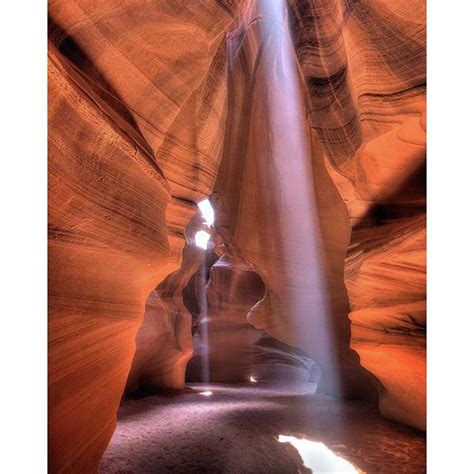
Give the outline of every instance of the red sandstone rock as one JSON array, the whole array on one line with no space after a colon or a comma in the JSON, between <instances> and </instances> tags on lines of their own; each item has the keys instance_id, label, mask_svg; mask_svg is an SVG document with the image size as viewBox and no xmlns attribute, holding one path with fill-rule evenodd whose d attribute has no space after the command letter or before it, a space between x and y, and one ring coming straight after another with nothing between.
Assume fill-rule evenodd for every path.
<instances>
[{"instance_id":1,"label":"red sandstone rock","mask_svg":"<svg viewBox=\"0 0 474 474\"><path fill-rule=\"evenodd\" d=\"M338 369L349 384L354 386L353 365L344 341L345 292L338 275L347 242L344 214L336 196L331 197L331 183L326 179L317 142L319 138L330 174L346 204L354 230L344 271L353 321L351 347L359 353L363 366L376 376L381 409L388 416L423 430L425 413L425 352L424 301L425 297L424 180L425 138L424 110L425 82L424 45L424 3L389 5L382 2L339 3L333 0L318 2L316 16L306 3L292 3L292 23L296 53L306 84L310 124L319 137L311 135L311 145L298 159L291 143L291 130L279 134L271 115L271 88L278 94L278 79L265 80L265 67L278 69L278 63L283 64L281 45L275 31L262 39L258 29L259 17L249 10L229 40L229 58L232 58L229 121L225 152L215 195L224 224L219 229L231 252L253 265L264 280L268 291L266 298L252 312L251 321L286 342L299 338L290 332L296 318L285 285L304 288L305 272L292 271L305 256L296 243L290 252L293 263L283 265L286 240L297 239L304 230L298 225L285 226L285 215L295 210L289 200L274 198L280 193L288 195L305 184L291 185L291 169L277 163L290 157L294 160L312 161L317 208L328 266L327 279L332 300L332 319L339 333L336 344L342 361ZM298 343L324 368L324 354L318 354L318 346L324 347L324 341L314 333L304 344ZM303 326L313 319L319 303L313 300L315 311L299 320ZM383 334L399 334L396 343L390 342ZM416 225L406 230L410 219L415 219ZM306 221L317 212L313 210L306 214ZM239 176L237 184L229 176Z\"/></svg>"},{"instance_id":2,"label":"red sandstone rock","mask_svg":"<svg viewBox=\"0 0 474 474\"><path fill-rule=\"evenodd\" d=\"M186 285L194 272L198 270L205 258L205 252L194 245L193 238L202 220L200 216L196 215L187 228L186 233L188 242L183 251L182 263L179 269L172 273L153 290L147 299L143 322L137 334L136 341L136 351L128 379L125 394L130 395L135 395L143 392L147 393L164 389L180 390L184 388L186 367L189 360L193 354L193 346L191 329L192 323L192 317L185 304L183 292Z\"/></svg>"},{"instance_id":3,"label":"red sandstone rock","mask_svg":"<svg viewBox=\"0 0 474 474\"><path fill-rule=\"evenodd\" d=\"M195 211L194 202L211 193L219 161L223 130L220 123L225 112L225 69L224 32L232 20L234 6L211 1L198 5L189 3L178 10L174 2L155 3L118 1L94 2L83 0L71 2L56 0L49 3L50 24L49 111L49 462L51 472L94 472L113 431L116 414L135 350L135 336L141 322L146 298L157 284L179 267L184 241L184 230Z\"/></svg>"},{"instance_id":4,"label":"red sandstone rock","mask_svg":"<svg viewBox=\"0 0 474 474\"><path fill-rule=\"evenodd\" d=\"M346 208L325 168L324 157L316 136L307 125L308 104L305 97L292 89L292 80L303 90L297 70L290 71L296 60L286 28L274 12L261 11L257 6L234 29L228 38L228 56L230 62L229 109L224 154L214 194L219 217L217 228L226 245L227 253L239 258L260 275L266 286L266 298L252 309L249 319L251 323L283 342L302 348L322 369L321 388L331 393L352 395L370 392L374 388L369 375L360 366L357 355L349 347L350 323L347 317L349 307L343 277L345 255L350 236L350 228ZM282 104L281 99L286 94L294 94Z\"/></svg>"},{"instance_id":5,"label":"red sandstone rock","mask_svg":"<svg viewBox=\"0 0 474 474\"><path fill-rule=\"evenodd\" d=\"M425 272L426 268L425 207L425 164L426 142L425 93L425 2L397 3L365 1L348 3L336 9L340 14L338 22L330 21L330 6L337 3L329 0L326 13L308 19L300 9L302 22L314 22L315 28L302 28L296 47L311 99L311 123L318 130L330 174L347 206L353 228L345 270L345 279L351 307L351 346L360 355L362 365L378 378L381 384L378 389L382 414L421 429L425 428L426 393L425 326ZM317 39L315 49L298 47Z\"/></svg>"},{"instance_id":6,"label":"red sandstone rock","mask_svg":"<svg viewBox=\"0 0 474 474\"><path fill-rule=\"evenodd\" d=\"M264 297L265 289L263 282L257 274L245 268L239 268L232 265L228 258L223 257L211 267L209 280L206 284L207 312L200 314L194 338L195 355L188 365L187 380L191 382L209 382L230 383L249 382L251 376L260 381L278 381L299 380L305 382L309 379L313 362L300 351L285 345L250 324L247 317L252 307ZM208 366L209 380L205 379L206 366Z\"/></svg>"},{"instance_id":7,"label":"red sandstone rock","mask_svg":"<svg viewBox=\"0 0 474 474\"><path fill-rule=\"evenodd\" d=\"M426 333L425 274L426 270L425 203L425 160L426 150L424 1L413 4L387 4L383 2L361 2L350 5L348 19L338 34L344 47L341 62L346 69L346 80L330 79L335 91L346 89L346 100L353 103L357 97L354 119L350 120L348 101L344 106L340 123L332 130L333 136L320 132L330 173L347 206L353 228L345 270L345 279L351 307L351 346L360 355L362 365L376 376L381 385L378 390L381 410L384 415L425 430L426 390ZM312 116L312 122L321 127L329 125L326 118L337 115L334 110L321 108L322 100L320 93L312 93L312 109L325 113ZM306 52L301 57L303 70L309 84L315 63ZM334 136L345 137L339 146ZM322 55L330 53L317 48ZM372 44L369 50L363 44Z\"/></svg>"},{"instance_id":8,"label":"red sandstone rock","mask_svg":"<svg viewBox=\"0 0 474 474\"><path fill-rule=\"evenodd\" d=\"M424 194L425 120L425 35L424 2L350 1L290 2L289 19L298 70L301 109L294 115L305 125L302 141L296 142L297 127L280 128L270 104L283 96L281 85L289 73L281 59L281 28L264 31L253 1L153 2L123 0L102 2L53 0L49 4L50 21L49 76L49 456L51 472L94 472L113 431L116 413L132 362L137 331L141 323L146 298L156 287L165 310L159 324L177 322L180 328L165 332L153 325L154 339L165 342L144 382L154 378L157 384L181 386L189 347L189 324L180 293L194 271L185 256L181 267L186 228L195 212L195 203L212 192L220 165L215 195L219 215L218 230L227 252L259 274L266 286L266 296L249 315L250 322L281 341L303 348L323 369L323 388L335 391L335 383L326 377L337 370L345 392L367 395L377 390L383 414L419 428L424 428L425 396L425 209ZM322 263L317 286L309 267L308 248ZM311 196L304 207L295 197L302 189ZM327 304L330 317L323 325L319 311ZM302 335L296 329L316 325ZM321 235L317 243L307 236ZM177 353L168 349L178 343Z\"/></svg>"}]
</instances>

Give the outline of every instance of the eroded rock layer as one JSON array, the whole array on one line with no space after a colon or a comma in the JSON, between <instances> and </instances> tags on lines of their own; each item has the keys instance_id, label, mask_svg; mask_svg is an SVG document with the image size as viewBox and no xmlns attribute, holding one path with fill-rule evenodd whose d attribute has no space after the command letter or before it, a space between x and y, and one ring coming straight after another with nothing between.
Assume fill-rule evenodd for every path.
<instances>
[{"instance_id":1,"label":"eroded rock layer","mask_svg":"<svg viewBox=\"0 0 474 474\"><path fill-rule=\"evenodd\" d=\"M206 0L195 2L128 0L53 0L49 2L50 27L49 32L49 460L51 472L94 472L114 428L115 415L127 380L146 301L155 288L152 315L169 329L138 340L137 362L147 373L138 384L181 386L185 363L190 354L190 316L183 307L182 293L196 262L184 252L185 230L196 211L195 203L213 192L218 215L217 229L227 255L259 275L266 287L265 298L247 316L252 324L277 340L303 349L322 369L321 386L325 391L370 397L377 391L383 414L421 429L425 423L425 194L424 190L425 130L425 2L370 0L290 0L288 10L279 15L275 0ZM164 342L152 356L148 350L158 339ZM148 364L149 356L156 363L153 371Z\"/></svg>"},{"instance_id":2,"label":"eroded rock layer","mask_svg":"<svg viewBox=\"0 0 474 474\"><path fill-rule=\"evenodd\" d=\"M322 0L315 2L291 2L285 17L266 1L255 2L234 26L228 40L229 72L229 116L224 157L214 196L222 216L220 231L232 254L242 258L261 275L268 290L265 300L254 308L249 320L277 337L303 347L323 369L323 374L339 373L345 394L371 386L377 388L383 414L424 430L425 420L425 194L424 183L425 141L425 28L424 3ZM287 57L295 54L299 72L293 76L304 81L305 96L299 114L286 111L294 106L288 82L293 74ZM361 365L377 378L363 380L356 361L346 345L346 295L342 280L347 287L353 325L350 345L361 358ZM297 326L306 328L320 320L325 305L330 308L330 329L321 324L302 335L294 333ZM306 238L316 236L320 233L319 258L311 257ZM303 140L290 125L296 121L309 127ZM303 266L313 265L318 258L324 260L319 277ZM319 295L317 280L326 281L329 302ZM290 23L293 50L288 53L285 21ZM347 261L343 262L349 240L348 221L353 225ZM332 184L336 185L348 213L348 220ZM325 389L335 391L338 380L332 380ZM305 200L292 197L295 192L308 195ZM314 178L314 196L306 182ZM283 132L281 116L287 114L286 128ZM332 178L327 178L325 164ZM325 341L336 334L335 341Z\"/></svg>"},{"instance_id":3,"label":"eroded rock layer","mask_svg":"<svg viewBox=\"0 0 474 474\"><path fill-rule=\"evenodd\" d=\"M236 267L224 256L211 267L209 281L203 282L206 292L201 296L207 299L204 305L206 312L201 310L194 335L194 356L188 364L187 381L192 382L232 383L249 382L251 377L259 381L298 381L305 382L309 380L314 363L302 351L284 344L260 330L253 327L247 319L247 315L255 304L264 297L265 289L263 282L256 273L245 268Z\"/></svg>"},{"instance_id":4,"label":"eroded rock layer","mask_svg":"<svg viewBox=\"0 0 474 474\"><path fill-rule=\"evenodd\" d=\"M320 388L333 394L370 396L376 382L360 365L357 354L349 348L350 326L348 318L349 306L343 277L345 256L350 236L350 226L346 208L325 168L324 156L315 133L310 129L307 119L309 111L289 29L287 12L268 2L257 2L235 26L228 38L229 78L229 107L224 154L213 196L220 217L217 228L226 245L226 251L236 259L240 258L263 279L267 292L264 299L252 309L249 319L252 324L284 342L303 349L322 370Z\"/></svg>"},{"instance_id":5,"label":"eroded rock layer","mask_svg":"<svg viewBox=\"0 0 474 474\"><path fill-rule=\"evenodd\" d=\"M125 394L131 396L135 396L146 393L151 393L161 390L176 390L183 389L185 384L185 375L187 363L193 354L192 329L192 316L185 304L184 295L184 290L189 281L205 260L205 252L194 245L194 235L200 228L201 218L198 213L186 228L186 236L187 242L184 248L182 260L180 268L166 277L150 294L146 302L143 322L136 336L136 350L128 378Z\"/></svg>"},{"instance_id":6,"label":"eroded rock layer","mask_svg":"<svg viewBox=\"0 0 474 474\"><path fill-rule=\"evenodd\" d=\"M196 211L194 203L211 192L217 171L223 139L222 123L225 119L225 32L232 19L239 2L188 2L179 6L174 2L122 1L52 0L49 4L50 25L49 74L49 462L51 472L94 472L113 431L116 414L135 350L135 336L143 315L145 300L158 283L179 267L184 243L184 229Z\"/></svg>"},{"instance_id":7,"label":"eroded rock layer","mask_svg":"<svg viewBox=\"0 0 474 474\"><path fill-rule=\"evenodd\" d=\"M352 233L345 269L345 278L351 309L351 346L361 356L361 364L373 374L381 384L378 389L382 414L421 429L425 428L426 368L425 354L426 330L425 275L426 268L425 181L426 130L425 99L426 85L425 50L425 4L423 0L411 2L321 0L317 2L292 2L294 42L311 105L310 123L321 141L329 171L347 207L352 226Z\"/></svg>"}]
</instances>

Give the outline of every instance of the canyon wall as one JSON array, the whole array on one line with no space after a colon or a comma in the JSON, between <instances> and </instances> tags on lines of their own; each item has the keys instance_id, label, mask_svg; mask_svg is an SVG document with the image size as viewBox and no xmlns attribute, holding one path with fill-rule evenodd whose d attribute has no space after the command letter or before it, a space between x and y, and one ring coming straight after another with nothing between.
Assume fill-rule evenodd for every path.
<instances>
[{"instance_id":1,"label":"canyon wall","mask_svg":"<svg viewBox=\"0 0 474 474\"><path fill-rule=\"evenodd\" d=\"M425 136L425 33L424 2L290 0L288 14L276 16L275 1L210 0L195 2L128 0L53 0L49 2L48 107L49 133L49 460L51 472L94 472L113 431L116 413L134 357L136 336L148 301L149 314L141 331L129 388L181 387L190 350L191 320L182 300L185 287L197 264L193 250L182 250L193 234L185 231L196 212L195 203L212 193L218 216L217 230L223 250L235 263L259 274L267 293L247 316L254 327L283 342L303 349L322 369L321 390L349 396L377 397L384 415L422 429L425 410L425 193L424 184Z\"/></svg>"},{"instance_id":2,"label":"canyon wall","mask_svg":"<svg viewBox=\"0 0 474 474\"><path fill-rule=\"evenodd\" d=\"M184 229L196 211L195 202L209 195L213 187L221 154L226 107L225 32L232 19L239 2L187 2L177 8L176 2L53 0L49 3L49 181L49 467L52 472L94 472L113 432L116 414L125 385L135 349L135 337L143 317L145 300L158 283L179 267L184 243Z\"/></svg>"},{"instance_id":3,"label":"canyon wall","mask_svg":"<svg viewBox=\"0 0 474 474\"><path fill-rule=\"evenodd\" d=\"M322 370L320 389L336 395L373 397L377 381L360 366L358 356L350 347L349 304L344 283L344 262L350 235L350 226L346 207L326 169L322 150L317 136L308 123L309 106L291 38L287 13L275 3L262 1L247 10L228 35L229 87L229 108L224 153L213 197L219 217L217 231L225 243L227 253L243 261L263 279L266 289L265 298L253 308L249 318L252 324L287 344L302 348Z\"/></svg>"},{"instance_id":4,"label":"canyon wall","mask_svg":"<svg viewBox=\"0 0 474 474\"><path fill-rule=\"evenodd\" d=\"M136 349L126 386L125 394L134 396L151 393L161 390L178 390L184 388L186 367L189 360L193 354L193 345L191 328L192 324L191 314L186 307L183 296L184 287L192 276L199 268L204 258L202 250L193 245L193 235L199 228L200 215L196 215L191 221L185 232L186 240L191 243L185 245L181 264L179 269L169 275L151 292L146 301L143 322L137 334L135 342Z\"/></svg>"},{"instance_id":5,"label":"canyon wall","mask_svg":"<svg viewBox=\"0 0 474 474\"><path fill-rule=\"evenodd\" d=\"M310 103L310 123L320 139L328 169L347 207L352 227L351 239L345 266L345 281L348 291L351 311L349 315L352 323L351 346L360 355L362 365L378 378L379 407L384 415L425 430L426 416L426 306L425 298L426 246L425 160L426 156L426 68L425 64L426 36L425 2L421 0L412 2L375 0L353 1L320 0L316 2L292 2L294 42Z\"/></svg>"},{"instance_id":6,"label":"canyon wall","mask_svg":"<svg viewBox=\"0 0 474 474\"><path fill-rule=\"evenodd\" d=\"M252 307L265 296L265 286L259 276L247 268L237 266L224 256L211 265L209 281L202 281L197 289L206 300L204 304L206 310L199 313L193 338L194 344L194 356L188 364L186 379L190 382L202 382L235 383L249 382L251 376L260 382L305 382L310 379L314 363L302 351L284 344L251 325L247 318Z\"/></svg>"},{"instance_id":7,"label":"canyon wall","mask_svg":"<svg viewBox=\"0 0 474 474\"><path fill-rule=\"evenodd\" d=\"M324 0L291 2L288 15L279 15L277 9L265 1L256 2L233 26L228 38L229 82L229 115L223 161L213 196L220 216L218 230L232 255L241 258L261 276L268 290L265 299L250 312L251 322L281 340L302 347L322 368L321 390L370 397L370 387L377 389L380 409L387 416L424 430L425 426L425 175L425 24L424 3ZM296 95L288 85L292 75L302 82L302 107L290 113ZM296 55L297 71L291 71L286 35L290 36ZM329 298L325 302L320 280L326 281ZM347 313L352 323L350 345L358 357L349 348ZM303 126L305 138L291 127L296 122ZM308 246L308 236L320 247L316 251ZM307 267L320 266L319 275ZM304 335L294 330L303 327Z\"/></svg>"}]
</instances>

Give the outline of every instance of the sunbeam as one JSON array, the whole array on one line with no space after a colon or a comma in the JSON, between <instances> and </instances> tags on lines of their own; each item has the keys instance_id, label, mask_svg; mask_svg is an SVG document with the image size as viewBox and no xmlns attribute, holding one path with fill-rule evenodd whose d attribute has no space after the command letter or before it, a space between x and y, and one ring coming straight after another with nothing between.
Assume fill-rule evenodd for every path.
<instances>
[{"instance_id":1,"label":"sunbeam","mask_svg":"<svg viewBox=\"0 0 474 474\"><path fill-rule=\"evenodd\" d=\"M335 394L340 390L340 378L329 297L326 251L319 218L318 202L316 198L310 132L307 125L305 103L301 76L297 66L294 48L289 27L289 14L286 0L261 0L256 3L261 16L260 25L262 40L261 74L267 85L266 100L261 106L267 108L266 124L261 125L268 127L267 159L263 160L260 155L256 157L260 177L265 175L269 204L278 210L278 217L273 223L281 244L278 250L283 271L277 290L288 318L288 328L295 345L304 349L321 365L326 383ZM272 306L273 317L277 317L278 310ZM269 173L268 159L274 164Z\"/></svg>"},{"instance_id":2,"label":"sunbeam","mask_svg":"<svg viewBox=\"0 0 474 474\"><path fill-rule=\"evenodd\" d=\"M214 210L208 198L204 200L199 202L198 204L201 214L204 219L205 224L210 227L214 224L215 216Z\"/></svg>"},{"instance_id":3,"label":"sunbeam","mask_svg":"<svg viewBox=\"0 0 474 474\"><path fill-rule=\"evenodd\" d=\"M211 236L209 233L203 230L201 230L196 233L195 238L195 242L197 246L205 250L207 249L209 240Z\"/></svg>"}]
</instances>

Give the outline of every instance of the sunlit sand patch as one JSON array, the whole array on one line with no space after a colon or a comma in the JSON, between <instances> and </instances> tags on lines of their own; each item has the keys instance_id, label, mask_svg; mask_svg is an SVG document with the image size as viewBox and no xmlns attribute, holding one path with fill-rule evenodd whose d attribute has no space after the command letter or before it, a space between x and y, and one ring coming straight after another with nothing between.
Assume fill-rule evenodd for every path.
<instances>
[{"instance_id":1,"label":"sunlit sand patch","mask_svg":"<svg viewBox=\"0 0 474 474\"><path fill-rule=\"evenodd\" d=\"M303 439L299 439L293 436L279 435L277 440L281 443L290 443L298 452L303 460L304 466L308 468L314 473L346 473L361 474L362 472L354 467L351 463L332 452L324 443Z\"/></svg>"}]
</instances>

